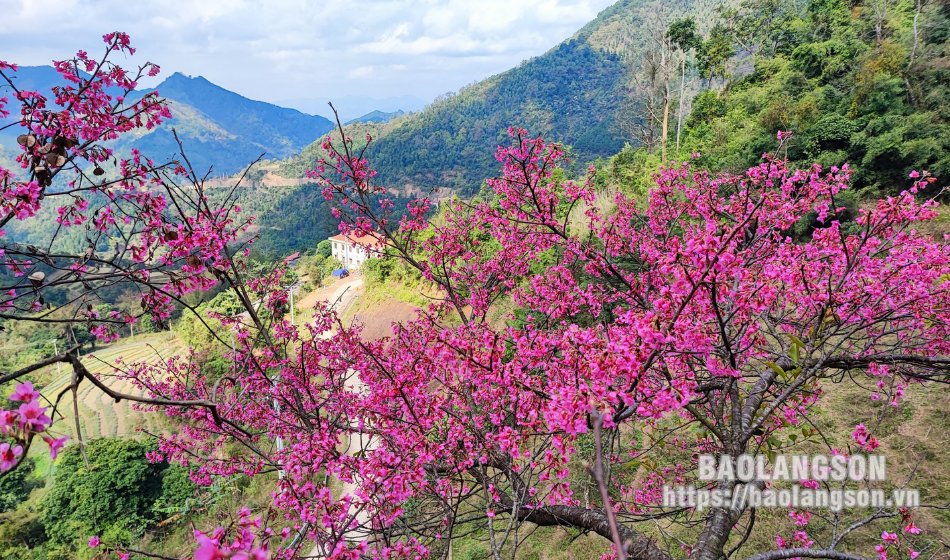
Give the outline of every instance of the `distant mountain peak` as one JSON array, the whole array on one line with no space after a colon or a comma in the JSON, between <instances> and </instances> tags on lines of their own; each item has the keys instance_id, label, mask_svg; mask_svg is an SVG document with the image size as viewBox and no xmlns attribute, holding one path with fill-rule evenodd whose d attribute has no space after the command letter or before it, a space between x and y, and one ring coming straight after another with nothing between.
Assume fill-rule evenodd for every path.
<instances>
[{"instance_id":1,"label":"distant mountain peak","mask_svg":"<svg viewBox=\"0 0 950 560\"><path fill-rule=\"evenodd\" d=\"M391 112L386 112L375 110L355 119L346 122L344 125L352 124L358 122L364 123L375 122L387 122L393 118L406 114L406 112L402 110Z\"/></svg>"},{"instance_id":2,"label":"distant mountain peak","mask_svg":"<svg viewBox=\"0 0 950 560\"><path fill-rule=\"evenodd\" d=\"M283 158L293 155L331 130L334 126L328 119L260 101L249 99L215 84L202 76L191 76L175 71L156 87L144 89L140 92L157 90L160 95L171 102L173 119L141 136L121 139L116 147L119 151L135 146L158 162L173 157L179 148L172 135L173 127L183 142L189 158L196 168L204 171L211 167L217 172L229 174L238 172L263 153L269 158ZM19 67L15 80L22 89L37 90L49 96L53 87L65 83L53 67L49 66ZM19 129L12 127L0 133L0 141L6 146L12 146Z\"/></svg>"},{"instance_id":3,"label":"distant mountain peak","mask_svg":"<svg viewBox=\"0 0 950 560\"><path fill-rule=\"evenodd\" d=\"M375 111L383 113L389 113L399 111L410 112L422 110L428 103L417 97L407 95L382 98L377 98L366 96L352 96L341 96L299 99L290 99L278 101L279 105L296 109L309 114L320 115L333 121L334 115L327 102L332 102L339 115L341 121L346 122L359 119Z\"/></svg>"},{"instance_id":4,"label":"distant mountain peak","mask_svg":"<svg viewBox=\"0 0 950 560\"><path fill-rule=\"evenodd\" d=\"M202 76L189 76L176 71L157 86L158 93L176 105L187 107L173 108L174 120L167 126L159 128L134 142L147 154L155 150L166 152L176 144L168 139L173 126L182 137L189 157L196 168L204 169L213 165L215 170L228 174L237 172L263 153L266 158L284 158L296 153L331 130L334 125L327 119L261 101L253 100L215 84ZM159 152L158 157L167 155Z\"/></svg>"}]
</instances>

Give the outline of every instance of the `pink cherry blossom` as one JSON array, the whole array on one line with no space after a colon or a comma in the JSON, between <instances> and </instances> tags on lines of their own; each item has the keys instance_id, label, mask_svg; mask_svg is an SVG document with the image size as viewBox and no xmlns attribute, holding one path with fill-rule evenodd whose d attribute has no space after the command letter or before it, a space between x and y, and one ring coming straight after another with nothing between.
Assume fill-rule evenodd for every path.
<instances>
[{"instance_id":1,"label":"pink cherry blossom","mask_svg":"<svg viewBox=\"0 0 950 560\"><path fill-rule=\"evenodd\" d=\"M199 545L194 554L194 560L219 560L228 558L230 555L220 548L217 542L204 535L199 535L197 538Z\"/></svg>"},{"instance_id":2,"label":"pink cherry blossom","mask_svg":"<svg viewBox=\"0 0 950 560\"><path fill-rule=\"evenodd\" d=\"M55 460L57 458L58 452L64 445L66 441L70 440L69 436L64 436L60 438L52 438L44 435L43 439L48 445L50 450L50 454L51 458Z\"/></svg>"},{"instance_id":3,"label":"pink cherry blossom","mask_svg":"<svg viewBox=\"0 0 950 560\"><path fill-rule=\"evenodd\" d=\"M34 390L32 382L26 382L17 385L14 391L10 397L10 400L15 401L23 401L27 402L41 399L40 398L40 393Z\"/></svg>"},{"instance_id":4,"label":"pink cherry blossom","mask_svg":"<svg viewBox=\"0 0 950 560\"><path fill-rule=\"evenodd\" d=\"M35 400L21 405L18 410L18 423L22 429L38 432L44 431L46 427L51 424L51 419L46 414L46 408L40 407L38 401Z\"/></svg>"},{"instance_id":5,"label":"pink cherry blossom","mask_svg":"<svg viewBox=\"0 0 950 560\"><path fill-rule=\"evenodd\" d=\"M606 505L598 495L582 500L575 474L580 440L590 435L592 414L599 414L605 428L635 431L667 422L704 422L720 433L666 442L683 457L759 445L794 426L804 429L826 389L824 373L846 368L895 395L905 379L938 378L941 370L919 365L950 352L947 286L939 280L950 272L950 249L945 242L915 232L912 224L937 217L933 200L919 202L911 191L882 201L857 219L865 233L844 235L835 197L849 186L850 167L796 170L772 156L740 175L714 176L685 164L661 170L646 203L615 194L608 213L601 210L593 176L558 184L551 176L564 157L561 147L512 128L512 146L499 148L500 176L488 182L496 197L486 202L441 201L439 221L428 218L433 202L423 196L410 202L396 220L386 189L375 184L367 161L341 143L323 142L328 156L310 176L322 185L324 196L339 203L340 230L349 234L370 234L439 291L441 297L381 340L364 340L360 326L344 327L332 307L319 304L309 324L293 326L276 312L288 302L282 267L248 283L275 322L264 343L253 327L218 313L213 317L235 331L233 379L211 384L187 359L154 366L127 364L129 378L152 394L171 399L214 398L241 429L218 420L204 408L165 409L192 428L161 440L162 457L191 464L199 481L227 473L285 472L273 503L334 557L353 558L370 537L400 522L408 499L430 500L480 512L480 522L510 516L510 488L523 483L524 508L555 518L571 512L580 526L611 540L605 522L583 526L584 519L604 519L607 511L636 515L656 509L665 482L692 480L696 465L691 459L632 480L615 480ZM279 451L241 456L226 451L244 438L243 430L253 430L285 445ZM775 542L794 548L816 546L811 511L794 511L795 532ZM423 551L456 520L447 515L426 525L427 540L398 539L384 550ZM824 214L824 225L802 240L788 237L793 224L812 212ZM755 399L733 399L729 383L752 387L757 381L770 388ZM853 429L852 440L869 451L879 445L865 421ZM201 540L202 555L228 554L229 540ZM359 440L364 447L359 454L339 454L340 442ZM492 320L502 301L524 313ZM629 462L635 452L626 449L607 458L616 465ZM342 495L329 489L325 472L347 485ZM752 407L740 420L723 413L733 407ZM477 479L482 468L500 479ZM263 372L280 372L279 384Z\"/></svg>"},{"instance_id":6,"label":"pink cherry blossom","mask_svg":"<svg viewBox=\"0 0 950 560\"><path fill-rule=\"evenodd\" d=\"M22 455L23 449L20 445L11 446L9 443L4 442L0 444L0 473L12 469L18 462L18 458Z\"/></svg>"},{"instance_id":7,"label":"pink cherry blossom","mask_svg":"<svg viewBox=\"0 0 950 560\"><path fill-rule=\"evenodd\" d=\"M17 415L16 411L6 410L0 410L0 433L8 433L16 425Z\"/></svg>"}]
</instances>

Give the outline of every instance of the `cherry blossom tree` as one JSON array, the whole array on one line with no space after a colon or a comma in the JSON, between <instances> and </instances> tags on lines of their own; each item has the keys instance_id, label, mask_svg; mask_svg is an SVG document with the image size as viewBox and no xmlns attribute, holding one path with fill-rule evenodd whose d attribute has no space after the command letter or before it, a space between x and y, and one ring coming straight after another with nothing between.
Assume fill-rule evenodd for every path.
<instances>
[{"instance_id":1,"label":"cherry blossom tree","mask_svg":"<svg viewBox=\"0 0 950 560\"><path fill-rule=\"evenodd\" d=\"M221 385L180 363L179 383L162 382L162 372L144 365L129 374L156 394L171 399L217 399L234 423L220 424L208 410L169 409L196 427L162 443L169 460L189 461L202 474L282 472L273 503L328 558L390 555L447 556L451 539L484 531L495 559L517 547L534 526L562 526L605 537L619 558L672 559L672 548L705 560L739 555L755 525L755 510L747 507L663 508L662 484L697 482L696 453L772 453L794 449L796 440L832 446L810 418L830 383L872 384L867 397L899 400L909 384L945 383L950 367L946 316L950 259L946 242L916 232L914 224L937 217L936 193L920 198L931 179L915 177L908 191L861 211L855 235L843 232L836 197L849 186L849 168L790 170L783 160L769 156L742 175L716 177L681 163L659 173L646 206L617 193L610 211L598 211L592 171L586 182L554 182L551 175L563 158L560 148L513 128L511 146L498 149L504 173L490 182L495 198L478 204L445 199L439 220L430 220L433 200L419 197L398 220L391 200L341 126L336 143L323 144L330 158L311 174L335 203L343 232L378 234L391 252L440 289L441 297L381 341L363 340L359 325L344 326L330 306L320 306L312 323L297 329L284 320L273 328L273 346L261 348L257 332L232 322L240 337L231 378ZM776 549L744 555L759 560L801 557L857 560L862 551L846 551L849 535L873 522L901 528L883 532L877 555L918 554L912 511L880 508L859 519L794 511L795 534L776 536ZM864 425L855 425L850 453L873 448L877 440ZM815 212L818 226L806 239L792 238L793 224ZM298 540L288 539L279 554L286 558L309 553ZM287 295L273 290L267 305L278 306ZM249 451L241 456L224 453L236 442ZM736 482L720 481L705 484L733 490Z\"/></svg>"}]
</instances>

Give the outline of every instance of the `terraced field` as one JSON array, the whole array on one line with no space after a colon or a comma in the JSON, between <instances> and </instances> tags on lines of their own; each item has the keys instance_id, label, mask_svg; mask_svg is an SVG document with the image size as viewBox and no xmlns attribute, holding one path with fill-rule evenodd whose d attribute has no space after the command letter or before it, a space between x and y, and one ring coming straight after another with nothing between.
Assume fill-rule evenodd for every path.
<instances>
[{"instance_id":1,"label":"terraced field","mask_svg":"<svg viewBox=\"0 0 950 560\"><path fill-rule=\"evenodd\" d=\"M134 409L134 404L126 401L117 403L86 381L78 390L78 406L83 440L95 438L134 435L139 427L153 431L157 419L154 414L144 413ZM138 362L155 363L184 351L184 344L172 334L165 333L156 335L138 337L134 342L121 341L113 346L83 356L83 362L90 371L99 375L101 380L112 389L127 394L141 395L142 391L134 387L129 381L116 378L115 363L120 358L126 362ZM64 416L57 415L53 428L55 432L71 436L70 443L75 441L75 424L71 394L67 394L60 403L60 413ZM43 395L51 400L69 385L72 371L63 366L61 374L42 390Z\"/></svg>"}]
</instances>

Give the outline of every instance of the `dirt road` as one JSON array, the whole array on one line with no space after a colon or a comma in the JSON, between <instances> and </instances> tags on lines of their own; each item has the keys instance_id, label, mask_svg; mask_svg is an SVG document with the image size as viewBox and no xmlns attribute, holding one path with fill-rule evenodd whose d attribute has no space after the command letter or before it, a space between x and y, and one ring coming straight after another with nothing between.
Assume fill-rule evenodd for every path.
<instances>
[{"instance_id":1,"label":"dirt road","mask_svg":"<svg viewBox=\"0 0 950 560\"><path fill-rule=\"evenodd\" d=\"M330 286L316 290L308 294L295 302L296 309L306 312L313 309L317 302L324 301L333 303L336 302L336 308L338 313L342 313L354 300L356 296L363 292L363 277L360 275L352 275L347 278L337 280Z\"/></svg>"}]
</instances>

